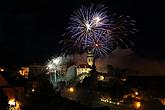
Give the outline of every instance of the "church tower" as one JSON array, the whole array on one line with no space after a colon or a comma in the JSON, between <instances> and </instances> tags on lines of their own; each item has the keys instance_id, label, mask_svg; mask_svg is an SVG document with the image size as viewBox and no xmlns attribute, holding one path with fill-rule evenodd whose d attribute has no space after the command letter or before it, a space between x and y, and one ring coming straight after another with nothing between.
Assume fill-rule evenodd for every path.
<instances>
[{"instance_id":1,"label":"church tower","mask_svg":"<svg viewBox=\"0 0 165 110\"><path fill-rule=\"evenodd\" d=\"M92 67L94 60L94 56L93 52L89 51L87 53L87 64L91 66Z\"/></svg>"}]
</instances>

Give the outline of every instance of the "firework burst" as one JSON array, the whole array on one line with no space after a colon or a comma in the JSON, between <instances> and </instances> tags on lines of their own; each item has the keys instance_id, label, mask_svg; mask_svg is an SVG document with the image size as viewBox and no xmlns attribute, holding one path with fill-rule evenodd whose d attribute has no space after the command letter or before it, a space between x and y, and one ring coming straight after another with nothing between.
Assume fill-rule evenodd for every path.
<instances>
[{"instance_id":1,"label":"firework burst","mask_svg":"<svg viewBox=\"0 0 165 110\"><path fill-rule=\"evenodd\" d=\"M105 56L109 55L112 51L114 47L113 45L109 44L109 41L105 41L102 39L91 39L91 41L88 41L87 47L91 52L95 53L95 57L104 56Z\"/></svg>"},{"instance_id":2,"label":"firework burst","mask_svg":"<svg viewBox=\"0 0 165 110\"><path fill-rule=\"evenodd\" d=\"M79 50L84 52L88 51L87 50L91 51L95 53L95 56L103 56L111 54L112 51L118 46L124 45L128 48L128 43L132 45L134 45L130 38L129 39L130 34L134 34L138 31L134 28L135 24L135 20L133 20L128 16L124 16L122 15L118 16L115 14L111 14L113 15L108 14L107 8L102 5L98 5L98 6L91 5L90 7L82 6L81 8L74 12L73 16L72 14L71 16L69 25L67 29L68 33L66 34L71 39L65 41L64 45L65 45L63 49L65 50L66 48L67 52L67 53Z\"/></svg>"},{"instance_id":3,"label":"firework burst","mask_svg":"<svg viewBox=\"0 0 165 110\"><path fill-rule=\"evenodd\" d=\"M108 29L109 24L108 22L108 18L106 8L102 5L100 5L96 7L93 6L95 5L91 5L89 8L84 6L82 6L79 10L75 11L73 15L71 16L70 20L69 27L67 28L70 35L71 35L71 39L74 39L76 43L77 42L87 41L89 39L87 38L93 37L91 38L97 37L96 34L97 34L101 31Z\"/></svg>"},{"instance_id":4,"label":"firework burst","mask_svg":"<svg viewBox=\"0 0 165 110\"><path fill-rule=\"evenodd\" d=\"M130 36L133 36L130 34L134 34L139 31L136 28L135 30L135 25L136 21L132 19L131 18L130 16L126 16L122 15L119 16L115 14L114 14L112 15L111 15L110 19L111 27L110 25L109 29L107 33L107 36L112 37L110 38L114 40L112 41L116 41L117 46L124 45L128 48L128 45L126 44L134 45L134 43L130 40Z\"/></svg>"},{"instance_id":5,"label":"firework burst","mask_svg":"<svg viewBox=\"0 0 165 110\"><path fill-rule=\"evenodd\" d=\"M48 62L46 66L46 68L48 71L48 73L57 73L58 70L60 70L60 65L62 61L62 57L56 57L58 58L53 58L50 60Z\"/></svg>"}]
</instances>

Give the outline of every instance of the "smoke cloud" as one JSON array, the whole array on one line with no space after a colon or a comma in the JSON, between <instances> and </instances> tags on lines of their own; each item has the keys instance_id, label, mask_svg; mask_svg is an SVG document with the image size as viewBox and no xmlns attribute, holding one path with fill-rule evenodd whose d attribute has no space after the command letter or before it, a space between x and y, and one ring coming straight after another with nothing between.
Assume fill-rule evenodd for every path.
<instances>
[{"instance_id":1,"label":"smoke cloud","mask_svg":"<svg viewBox=\"0 0 165 110\"><path fill-rule=\"evenodd\" d=\"M107 70L106 66L109 64L113 66L114 67L124 69L128 69L139 72L142 75L165 75L165 61L161 61L157 59L151 59L143 58L138 56L130 49L116 49L113 53L112 55L106 57L100 58L99 57L96 61L96 66L98 71L103 72L107 72ZM135 73L131 73L131 75L138 75Z\"/></svg>"}]
</instances>

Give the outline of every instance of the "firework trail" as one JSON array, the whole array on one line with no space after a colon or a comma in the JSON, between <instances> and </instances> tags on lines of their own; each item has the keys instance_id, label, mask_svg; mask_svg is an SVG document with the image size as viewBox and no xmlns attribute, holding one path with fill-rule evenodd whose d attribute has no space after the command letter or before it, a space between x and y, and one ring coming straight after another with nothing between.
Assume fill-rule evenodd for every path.
<instances>
[{"instance_id":1,"label":"firework trail","mask_svg":"<svg viewBox=\"0 0 165 110\"><path fill-rule=\"evenodd\" d=\"M51 58L47 63L46 66L47 72L46 74L48 75L50 83L53 85L54 89L58 89L59 88L61 83L67 84L70 81L75 78L76 74L76 67L72 65L73 66L71 66L65 71L63 71L64 67L63 69L64 65L66 66L70 63L71 63L72 58L71 57L71 56L64 57L64 55L62 55L60 56Z\"/></svg>"}]
</instances>

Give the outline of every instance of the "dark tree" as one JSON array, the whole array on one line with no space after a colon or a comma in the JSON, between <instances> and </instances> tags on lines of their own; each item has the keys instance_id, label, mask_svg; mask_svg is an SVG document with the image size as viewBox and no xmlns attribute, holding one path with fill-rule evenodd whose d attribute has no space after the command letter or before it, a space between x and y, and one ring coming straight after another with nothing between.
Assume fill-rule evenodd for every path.
<instances>
[{"instance_id":1,"label":"dark tree","mask_svg":"<svg viewBox=\"0 0 165 110\"><path fill-rule=\"evenodd\" d=\"M8 98L3 92L1 88L0 91L0 110L7 110L8 104Z\"/></svg>"},{"instance_id":2,"label":"dark tree","mask_svg":"<svg viewBox=\"0 0 165 110\"><path fill-rule=\"evenodd\" d=\"M58 110L62 107L63 101L62 97L56 92L54 91L53 87L50 83L47 76L43 74L40 75L36 77L34 82L37 82L37 86L33 92L29 95L30 96L26 98L25 101L26 102L24 108L23 106L23 110L29 109L34 110ZM31 89L33 88L29 88L27 89ZM33 82L32 80L31 82Z\"/></svg>"}]
</instances>

